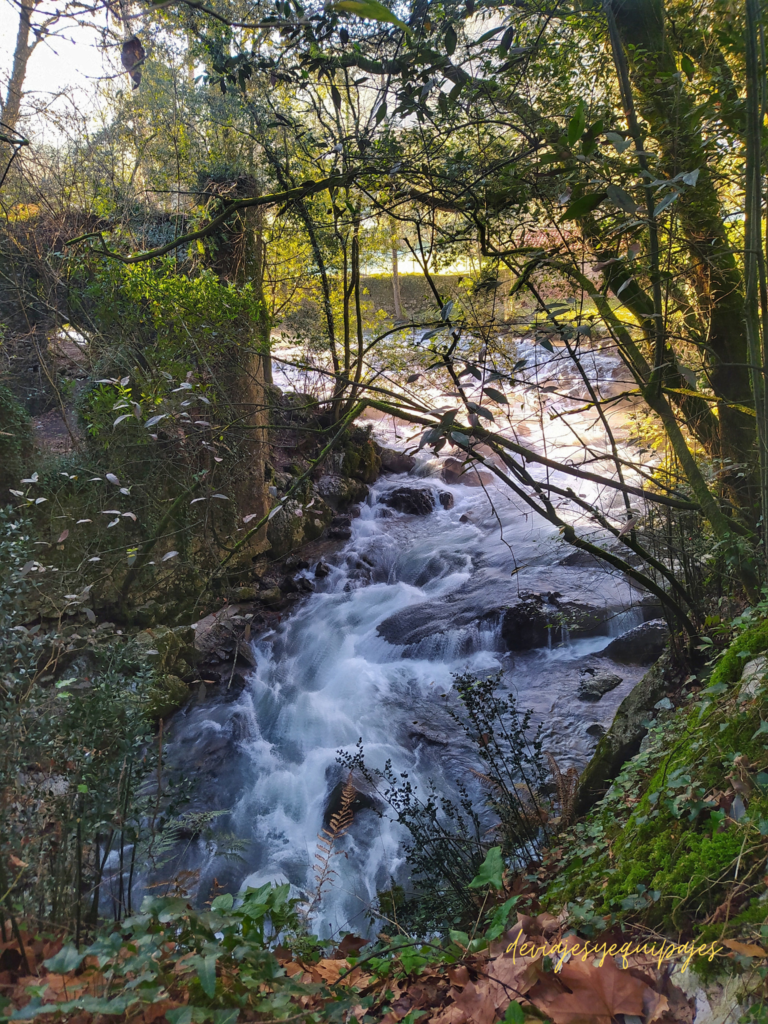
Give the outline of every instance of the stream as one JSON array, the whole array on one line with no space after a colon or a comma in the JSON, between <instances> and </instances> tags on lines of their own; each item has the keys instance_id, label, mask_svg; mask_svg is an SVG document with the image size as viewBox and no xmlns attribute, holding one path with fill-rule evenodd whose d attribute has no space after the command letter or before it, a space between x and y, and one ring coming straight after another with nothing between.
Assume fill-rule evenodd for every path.
<instances>
[{"instance_id":1,"label":"stream","mask_svg":"<svg viewBox=\"0 0 768 1024\"><path fill-rule=\"evenodd\" d=\"M174 717L169 734L168 760L194 782L192 810L221 810L216 828L236 835L242 844L237 857L225 856L201 839L191 841L184 866L201 870L201 892L213 883L231 888L288 880L298 893L313 891L313 861L329 795L345 776L337 761L338 750L352 751L362 738L367 764L381 769L389 759L396 772L406 771L421 794L432 781L441 793L453 793L456 779L470 780L470 790L482 801L469 770L479 761L445 707L456 701L452 688L455 673L501 674L501 690L511 690L543 729L544 745L564 771L570 764L582 769L619 704L645 670L637 666L615 665L599 654L612 638L659 613L619 574L578 556L560 538L558 532L489 475L484 487L469 473L465 482L445 484L439 475L443 460L422 449L411 475L382 474L352 522L352 537L324 557L331 572L315 580L313 563L305 572L317 588L287 613L277 629L253 640L256 665L244 690L232 701L192 703ZM358 812L335 865L337 873L312 925L321 934L368 929L365 913L379 890L406 877L400 827L368 808ZM503 607L529 591L602 606L605 620L594 635L571 638L564 629L550 630L548 646L511 652L501 633ZM390 491L404 485L433 489L436 510L428 516L396 512L380 502ZM594 704L577 699L580 675L589 666L621 675L622 683ZM404 447L402 426L378 419L371 424L379 443ZM453 507L442 507L439 492L450 492ZM525 398L514 422L524 430Z\"/></svg>"}]
</instances>

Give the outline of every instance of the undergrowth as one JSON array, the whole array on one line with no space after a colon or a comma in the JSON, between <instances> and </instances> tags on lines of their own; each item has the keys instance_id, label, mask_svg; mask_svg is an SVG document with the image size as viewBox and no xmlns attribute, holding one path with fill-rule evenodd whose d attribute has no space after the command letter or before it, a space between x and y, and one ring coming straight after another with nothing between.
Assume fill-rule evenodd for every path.
<instances>
[{"instance_id":1,"label":"undergrowth","mask_svg":"<svg viewBox=\"0 0 768 1024\"><path fill-rule=\"evenodd\" d=\"M601 928L606 920L639 922L658 931L698 937L705 941L736 935L764 943L768 935L765 871L768 852L768 694L764 671L758 686L747 693L737 684L746 661L768 648L768 621L757 621L733 641L715 667L704 691L689 694L685 703L675 710L667 699L663 702L639 754L626 764L604 798L584 820L562 835L547 855L548 885L544 902L553 909L567 903L574 920Z\"/></svg>"}]
</instances>

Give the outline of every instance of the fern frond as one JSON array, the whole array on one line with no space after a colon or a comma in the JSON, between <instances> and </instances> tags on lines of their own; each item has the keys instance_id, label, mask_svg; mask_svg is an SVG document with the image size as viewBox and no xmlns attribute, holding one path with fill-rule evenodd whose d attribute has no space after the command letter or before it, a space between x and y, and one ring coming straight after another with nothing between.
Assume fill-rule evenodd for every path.
<instances>
[{"instance_id":1,"label":"fern frond","mask_svg":"<svg viewBox=\"0 0 768 1024\"><path fill-rule=\"evenodd\" d=\"M575 802L578 785L579 773L573 765L563 774L552 754L548 752L545 754L556 788L557 798L563 824L568 824L572 818L575 807Z\"/></svg>"},{"instance_id":2,"label":"fern frond","mask_svg":"<svg viewBox=\"0 0 768 1024\"><path fill-rule=\"evenodd\" d=\"M344 852L334 850L335 844L346 835L354 820L353 802L357 794L353 781L352 771L350 773L342 791L339 810L330 817L327 828L323 828L317 836L317 847L315 855L315 890L304 909L304 913L307 918L320 903L325 889L330 885L331 879L338 874L331 866L332 857Z\"/></svg>"}]
</instances>

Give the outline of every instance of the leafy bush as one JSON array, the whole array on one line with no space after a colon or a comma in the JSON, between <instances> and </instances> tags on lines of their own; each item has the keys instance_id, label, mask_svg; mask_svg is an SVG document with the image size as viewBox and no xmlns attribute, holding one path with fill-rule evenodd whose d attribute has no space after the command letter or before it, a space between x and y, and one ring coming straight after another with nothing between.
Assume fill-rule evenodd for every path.
<instances>
[{"instance_id":1,"label":"leafy bush","mask_svg":"<svg viewBox=\"0 0 768 1024\"><path fill-rule=\"evenodd\" d=\"M497 845L513 869L536 859L547 840L547 810L542 795L547 776L538 734L530 739L531 712L520 713L515 696L498 694L501 674L482 679L467 675L454 677L460 707L448 711L474 745L486 772L473 771L470 779L457 779L458 803L437 793L433 786L424 798L418 794L405 772L396 774L389 760L383 769L368 768L361 741L354 755L339 751L338 760L345 768L362 776L379 794L411 837L404 847L414 889L409 895L395 885L379 894L379 909L385 917L394 914L401 923L419 934L457 924L477 916L477 897L470 884L477 874L489 848Z\"/></svg>"}]
</instances>

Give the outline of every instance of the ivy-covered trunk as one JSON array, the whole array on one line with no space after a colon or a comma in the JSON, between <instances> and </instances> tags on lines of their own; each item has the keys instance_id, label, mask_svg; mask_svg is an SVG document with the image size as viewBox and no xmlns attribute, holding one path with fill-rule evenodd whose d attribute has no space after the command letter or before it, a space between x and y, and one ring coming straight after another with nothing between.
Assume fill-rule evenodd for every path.
<instances>
[{"instance_id":1,"label":"ivy-covered trunk","mask_svg":"<svg viewBox=\"0 0 768 1024\"><path fill-rule=\"evenodd\" d=\"M611 8L628 60L638 111L662 157L658 171L668 177L699 170L696 185L681 195L677 203L677 217L689 255L690 281L708 329L701 353L711 386L718 399L719 434L709 454L742 463L755 461L755 418L744 410L753 404L744 316L744 293L741 269L726 234L718 193L708 164L709 150L694 97L686 90L665 31L665 11L662 0L613 0ZM749 487L742 497L748 502L752 495Z\"/></svg>"}]
</instances>

